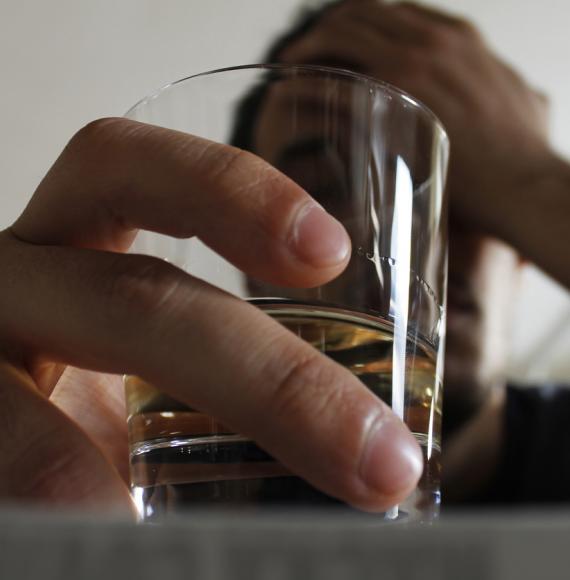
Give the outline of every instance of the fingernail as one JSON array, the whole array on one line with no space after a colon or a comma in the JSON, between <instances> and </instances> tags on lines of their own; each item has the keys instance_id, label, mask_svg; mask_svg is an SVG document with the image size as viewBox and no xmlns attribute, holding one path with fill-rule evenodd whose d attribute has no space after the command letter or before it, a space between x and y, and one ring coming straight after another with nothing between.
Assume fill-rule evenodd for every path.
<instances>
[{"instance_id":1,"label":"fingernail","mask_svg":"<svg viewBox=\"0 0 570 580\"><path fill-rule=\"evenodd\" d=\"M421 475L423 468L423 457L418 444L412 434L396 418L384 417L378 420L377 426L373 427L363 454L360 469L360 476L367 486L376 490L382 495L389 496L398 495L414 486Z\"/></svg>"},{"instance_id":2,"label":"fingernail","mask_svg":"<svg viewBox=\"0 0 570 580\"><path fill-rule=\"evenodd\" d=\"M294 225L290 243L293 251L300 260L313 266L319 267L336 265L345 261L350 251L350 240L343 226L320 206L315 203L310 203L301 209Z\"/></svg>"}]
</instances>

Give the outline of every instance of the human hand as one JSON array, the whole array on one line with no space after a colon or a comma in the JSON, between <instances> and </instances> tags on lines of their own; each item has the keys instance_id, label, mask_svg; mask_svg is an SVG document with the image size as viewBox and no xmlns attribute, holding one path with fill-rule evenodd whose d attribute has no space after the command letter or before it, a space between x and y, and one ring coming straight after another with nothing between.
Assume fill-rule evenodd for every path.
<instances>
[{"instance_id":1,"label":"human hand","mask_svg":"<svg viewBox=\"0 0 570 580\"><path fill-rule=\"evenodd\" d=\"M448 182L452 213L480 231L504 237L505 221L509 213L501 209L501 201L504 196L513 195L552 162L546 131L547 102L544 96L531 88L520 75L505 64L488 48L476 28L468 21L408 2L386 4L375 0L348 0L327 11L310 31L282 50L278 60L286 63L342 66L377 78L397 86L421 100L438 115L448 132L451 144L451 156Z\"/></svg>"},{"instance_id":2,"label":"human hand","mask_svg":"<svg viewBox=\"0 0 570 580\"><path fill-rule=\"evenodd\" d=\"M342 227L320 209L301 188L253 155L184 134L122 119L108 119L91 123L74 137L40 185L24 213L10 229L0 233L0 261L4 281L0 287L0 422L4 430L0 445L0 498L6 500L37 500L54 504L130 505L127 489L117 470L121 454L120 447L102 449L122 429L106 404L105 390L116 388L97 374L71 370L71 366L114 375L133 374L162 387L167 394L213 416L236 431L249 436L296 473L324 491L363 509L382 510L401 501L415 486L422 469L421 451L410 433L391 411L349 372L321 354L253 306L210 286L159 259L125 254L139 227L179 237L196 236L249 274L278 285L317 286L337 276L349 262L350 242ZM52 395L82 425L71 420L48 398ZM73 398L73 389L93 390L93 396Z\"/></svg>"}]
</instances>

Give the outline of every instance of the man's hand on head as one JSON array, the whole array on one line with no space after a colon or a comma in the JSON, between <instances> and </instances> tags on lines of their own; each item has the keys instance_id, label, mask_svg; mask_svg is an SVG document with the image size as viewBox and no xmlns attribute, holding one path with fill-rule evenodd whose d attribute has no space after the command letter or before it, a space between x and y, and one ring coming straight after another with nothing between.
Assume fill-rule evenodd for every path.
<instances>
[{"instance_id":1,"label":"man's hand on head","mask_svg":"<svg viewBox=\"0 0 570 580\"><path fill-rule=\"evenodd\" d=\"M503 195L510 195L541 171L552 155L548 142L546 126L548 103L545 96L528 85L522 77L489 49L477 28L467 20L411 2L385 3L374 0L347 0L328 10L308 32L280 52L279 61L292 64L321 64L348 68L392 84L421 100L441 119L450 137L451 153L449 182L452 212L481 231L504 237L504 217L497 207Z\"/></svg>"}]
</instances>

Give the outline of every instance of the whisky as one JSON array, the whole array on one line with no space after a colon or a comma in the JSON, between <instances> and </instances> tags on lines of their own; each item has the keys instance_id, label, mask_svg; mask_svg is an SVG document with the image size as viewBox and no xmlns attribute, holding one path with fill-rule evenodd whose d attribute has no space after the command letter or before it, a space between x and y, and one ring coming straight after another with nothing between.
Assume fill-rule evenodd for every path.
<instances>
[{"instance_id":1,"label":"whisky","mask_svg":"<svg viewBox=\"0 0 570 580\"><path fill-rule=\"evenodd\" d=\"M197 505L240 506L245 504L271 506L313 506L342 507L341 502L324 494L294 475L251 440L233 432L214 418L198 412L166 395L157 388L132 375L125 378L129 431L131 487L142 519L152 519ZM392 402L393 386L394 330L389 321L341 310L287 302L257 301L257 305L295 334L349 370L389 406ZM404 388L404 420L420 444L424 455L424 472L415 493L400 509L400 515L407 513L416 519L431 518L439 505L441 413L441 384L436 372L436 357L433 347L426 342L408 337L405 349Z\"/></svg>"}]
</instances>

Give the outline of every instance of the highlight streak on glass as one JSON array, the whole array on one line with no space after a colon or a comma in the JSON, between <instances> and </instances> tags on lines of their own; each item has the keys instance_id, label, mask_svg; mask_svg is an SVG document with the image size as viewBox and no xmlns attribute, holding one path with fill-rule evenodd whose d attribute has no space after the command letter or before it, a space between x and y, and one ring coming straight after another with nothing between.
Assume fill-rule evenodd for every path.
<instances>
[{"instance_id":1,"label":"highlight streak on glass","mask_svg":"<svg viewBox=\"0 0 570 580\"><path fill-rule=\"evenodd\" d=\"M432 453L432 447L434 443L435 413L435 405L433 405L430 410L429 424L428 429L428 442L426 455L428 460L431 459ZM435 382L434 392L433 396L435 401L439 400L440 381Z\"/></svg>"},{"instance_id":2,"label":"highlight streak on glass","mask_svg":"<svg viewBox=\"0 0 570 580\"><path fill-rule=\"evenodd\" d=\"M406 354L409 302L410 277L413 186L410 171L403 159L399 156L397 162L396 188L392 236L392 256L395 260L394 276L392 277L390 313L394 321L393 367L392 388L392 410L403 421L405 396ZM391 518L396 518L398 514L398 506L396 506L386 515Z\"/></svg>"}]
</instances>

